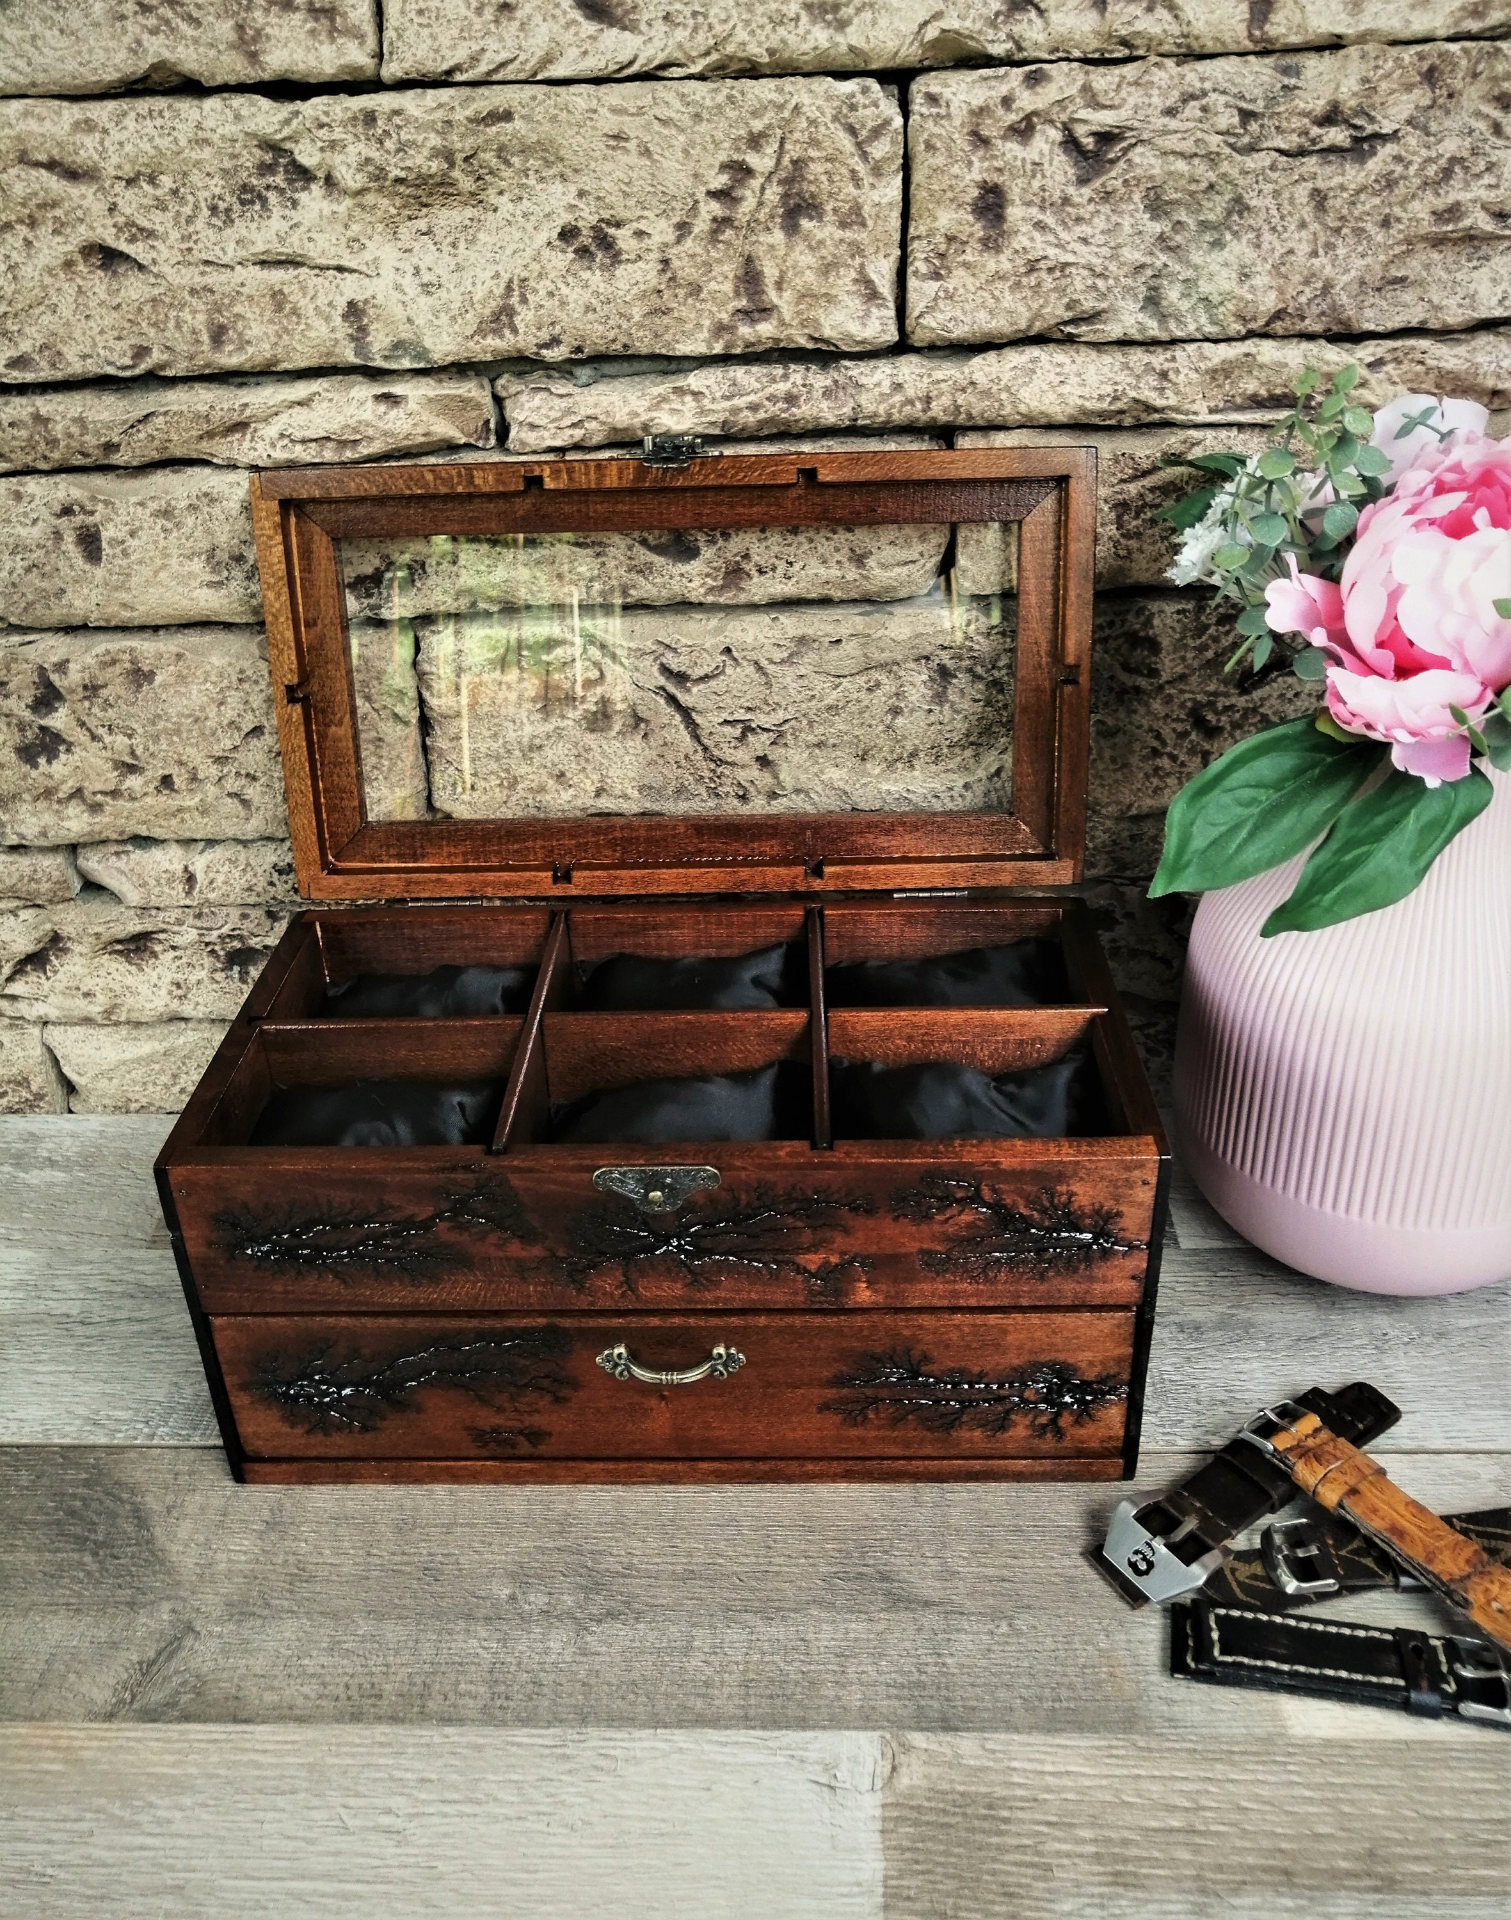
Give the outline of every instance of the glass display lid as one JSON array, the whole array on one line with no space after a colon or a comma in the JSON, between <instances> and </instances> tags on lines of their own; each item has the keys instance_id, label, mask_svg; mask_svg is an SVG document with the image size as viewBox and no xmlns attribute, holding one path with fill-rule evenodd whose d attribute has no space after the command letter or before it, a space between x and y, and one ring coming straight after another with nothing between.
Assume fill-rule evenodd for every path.
<instances>
[{"instance_id":1,"label":"glass display lid","mask_svg":"<svg viewBox=\"0 0 1511 1920\"><path fill-rule=\"evenodd\" d=\"M704 456L673 466L626 458L299 470L255 477L252 502L300 891L315 899L452 898L683 892L755 893L1046 885L1078 878L1084 828L1095 475L1089 448Z\"/></svg>"}]
</instances>

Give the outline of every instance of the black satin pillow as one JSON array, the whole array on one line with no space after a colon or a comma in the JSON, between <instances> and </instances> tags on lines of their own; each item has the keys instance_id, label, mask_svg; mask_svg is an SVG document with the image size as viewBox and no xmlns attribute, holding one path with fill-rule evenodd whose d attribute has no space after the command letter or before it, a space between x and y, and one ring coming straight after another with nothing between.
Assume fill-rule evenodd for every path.
<instances>
[{"instance_id":1,"label":"black satin pillow","mask_svg":"<svg viewBox=\"0 0 1511 1920\"><path fill-rule=\"evenodd\" d=\"M835 1138L917 1139L1060 1137L1096 1131L1099 1103L1094 1074L1087 1056L1076 1052L1050 1065L991 1076L969 1066L942 1062L900 1067L836 1060L831 1065L831 1107Z\"/></svg>"},{"instance_id":2,"label":"black satin pillow","mask_svg":"<svg viewBox=\"0 0 1511 1920\"><path fill-rule=\"evenodd\" d=\"M826 1000L831 1007L952 1006L1030 1007L1065 1003L1070 997L1062 950L1055 939L1036 935L1004 946L980 947L947 955L891 961L872 960L835 965L826 970Z\"/></svg>"},{"instance_id":3,"label":"black satin pillow","mask_svg":"<svg viewBox=\"0 0 1511 1920\"><path fill-rule=\"evenodd\" d=\"M573 1103L552 1109L553 1139L560 1144L617 1143L648 1145L700 1141L757 1141L808 1136L810 1126L806 1104L808 1068L798 1063L778 1063L749 1073L644 1082L590 1094Z\"/></svg>"},{"instance_id":4,"label":"black satin pillow","mask_svg":"<svg viewBox=\"0 0 1511 1920\"><path fill-rule=\"evenodd\" d=\"M369 1080L338 1087L282 1086L275 1088L252 1133L251 1144L285 1146L394 1147L485 1144L490 1142L503 1091L502 1081L475 1081L446 1084L392 1080Z\"/></svg>"},{"instance_id":5,"label":"black satin pillow","mask_svg":"<svg viewBox=\"0 0 1511 1920\"><path fill-rule=\"evenodd\" d=\"M794 949L779 945L741 956L660 959L621 954L579 968L581 987L578 1005L582 1011L760 1010L793 1004L789 977L794 966Z\"/></svg>"},{"instance_id":6,"label":"black satin pillow","mask_svg":"<svg viewBox=\"0 0 1511 1920\"><path fill-rule=\"evenodd\" d=\"M441 966L422 976L368 974L328 985L320 1014L339 1018L459 1018L520 1015L527 1011L536 976L536 967Z\"/></svg>"}]
</instances>

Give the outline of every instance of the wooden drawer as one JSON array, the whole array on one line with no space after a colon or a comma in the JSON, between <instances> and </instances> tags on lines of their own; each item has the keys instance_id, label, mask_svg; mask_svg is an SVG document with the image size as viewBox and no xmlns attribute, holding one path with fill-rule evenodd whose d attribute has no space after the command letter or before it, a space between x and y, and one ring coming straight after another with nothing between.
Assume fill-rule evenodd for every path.
<instances>
[{"instance_id":1,"label":"wooden drawer","mask_svg":"<svg viewBox=\"0 0 1511 1920\"><path fill-rule=\"evenodd\" d=\"M1123 1445L1135 1321L1127 1312L776 1314L730 1312L675 1315L232 1317L211 1322L241 1445L251 1460L795 1460L1042 1461L1046 1466L1116 1456ZM658 1373L705 1364L722 1348L721 1370L686 1385L636 1379L627 1363Z\"/></svg>"},{"instance_id":2,"label":"wooden drawer","mask_svg":"<svg viewBox=\"0 0 1511 1920\"><path fill-rule=\"evenodd\" d=\"M675 1212L647 1213L592 1178L604 1162L636 1158L635 1150L562 1149L505 1157L439 1151L359 1155L247 1156L172 1170L177 1216L203 1303L212 1314L396 1309L581 1311L621 1306L839 1307L1134 1306L1140 1297L1148 1264L1159 1164L1156 1142L1124 1138L1107 1141L976 1143L967 1156L958 1145L875 1149L856 1143L820 1153L799 1144L715 1148L720 1184L691 1194Z\"/></svg>"}]
</instances>

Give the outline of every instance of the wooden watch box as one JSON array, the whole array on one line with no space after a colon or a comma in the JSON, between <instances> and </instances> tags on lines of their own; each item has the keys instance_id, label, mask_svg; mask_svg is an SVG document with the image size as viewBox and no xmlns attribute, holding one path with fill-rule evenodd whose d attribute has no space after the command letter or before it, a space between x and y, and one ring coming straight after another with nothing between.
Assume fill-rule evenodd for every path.
<instances>
[{"instance_id":1,"label":"wooden watch box","mask_svg":"<svg viewBox=\"0 0 1511 1920\"><path fill-rule=\"evenodd\" d=\"M1168 1150L1087 912L1063 890L1079 878L1085 818L1095 472L1088 448L443 464L263 474L251 489L299 890L312 901L278 945L160 1155L157 1179L229 1459L245 1481L1110 1478L1133 1473L1165 1209ZM940 1135L887 1093L931 1078L974 1099L1075 1113L1073 1130ZM712 1137L665 1134L703 1100L763 1116ZM1037 965L1035 991L980 995L957 975ZM739 991L688 1005L680 982L718 978ZM351 1122L381 1102L420 1121Z\"/></svg>"}]
</instances>

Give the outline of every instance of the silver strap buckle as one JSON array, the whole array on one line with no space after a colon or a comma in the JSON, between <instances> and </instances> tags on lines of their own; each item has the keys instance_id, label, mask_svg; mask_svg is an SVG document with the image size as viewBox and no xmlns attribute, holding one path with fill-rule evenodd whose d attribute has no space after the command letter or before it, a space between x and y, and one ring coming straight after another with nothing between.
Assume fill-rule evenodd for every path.
<instances>
[{"instance_id":1,"label":"silver strap buckle","mask_svg":"<svg viewBox=\"0 0 1511 1920\"><path fill-rule=\"evenodd\" d=\"M1503 1658L1487 1643L1455 1636L1445 1642L1449 1670L1454 1678L1458 1713L1462 1717L1511 1728L1511 1675ZM1488 1699L1477 1697L1482 1693L1490 1695Z\"/></svg>"},{"instance_id":2,"label":"silver strap buckle","mask_svg":"<svg viewBox=\"0 0 1511 1920\"><path fill-rule=\"evenodd\" d=\"M1291 1598L1317 1597L1337 1594L1343 1590L1342 1568L1337 1563L1333 1540L1325 1529L1306 1517L1272 1523L1261 1536L1261 1553L1268 1574L1280 1591Z\"/></svg>"},{"instance_id":3,"label":"silver strap buckle","mask_svg":"<svg viewBox=\"0 0 1511 1920\"><path fill-rule=\"evenodd\" d=\"M1171 1548L1195 1528L1195 1517L1189 1517L1165 1539L1153 1534L1135 1519L1135 1502L1125 1498L1112 1515L1102 1554L1120 1576L1154 1605L1166 1605L1200 1589L1210 1573L1223 1563L1223 1549L1215 1547L1187 1565Z\"/></svg>"}]
</instances>

